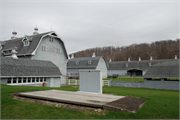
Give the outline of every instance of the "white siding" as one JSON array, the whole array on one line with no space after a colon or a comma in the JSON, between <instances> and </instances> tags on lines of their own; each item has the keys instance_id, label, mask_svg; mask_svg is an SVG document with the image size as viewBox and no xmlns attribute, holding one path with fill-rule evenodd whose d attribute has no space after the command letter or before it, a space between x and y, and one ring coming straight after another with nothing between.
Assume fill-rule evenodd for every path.
<instances>
[{"instance_id":1,"label":"white siding","mask_svg":"<svg viewBox=\"0 0 180 120\"><path fill-rule=\"evenodd\" d=\"M107 68L105 60L102 58L101 57L96 68L96 70L101 70L102 72L102 77L105 78L107 77Z\"/></svg>"},{"instance_id":2,"label":"white siding","mask_svg":"<svg viewBox=\"0 0 180 120\"><path fill-rule=\"evenodd\" d=\"M85 92L91 92L98 93L102 94L102 72L99 70L88 70L90 71L86 70L87 71L83 70L85 71L80 71L80 91Z\"/></svg>"}]
</instances>

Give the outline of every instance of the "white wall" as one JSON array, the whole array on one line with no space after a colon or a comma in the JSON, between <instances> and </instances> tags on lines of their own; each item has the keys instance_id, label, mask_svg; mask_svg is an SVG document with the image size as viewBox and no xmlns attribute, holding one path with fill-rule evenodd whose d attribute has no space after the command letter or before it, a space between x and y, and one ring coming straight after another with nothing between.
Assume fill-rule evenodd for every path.
<instances>
[{"instance_id":1,"label":"white wall","mask_svg":"<svg viewBox=\"0 0 180 120\"><path fill-rule=\"evenodd\" d=\"M85 92L91 92L98 93L102 94L102 71L98 70L90 70L92 71L88 70L84 70L80 71L80 91Z\"/></svg>"},{"instance_id":2,"label":"white wall","mask_svg":"<svg viewBox=\"0 0 180 120\"><path fill-rule=\"evenodd\" d=\"M55 38L54 37L54 42L49 42L50 37L47 37L43 38L39 46L38 47L37 52L36 50L35 56L32 56L32 59L45 60L51 61L56 65L58 66L60 70L63 75L66 75L66 60L67 60L63 44L62 43L59 39ZM42 51L42 45L46 45L46 49L47 47L46 51ZM56 51L57 48L60 48L60 52L61 51L59 55Z\"/></svg>"},{"instance_id":3,"label":"white wall","mask_svg":"<svg viewBox=\"0 0 180 120\"><path fill-rule=\"evenodd\" d=\"M102 77L105 78L107 77L107 68L105 60L102 58L101 57L96 68L96 70L101 70L102 72Z\"/></svg>"}]
</instances>

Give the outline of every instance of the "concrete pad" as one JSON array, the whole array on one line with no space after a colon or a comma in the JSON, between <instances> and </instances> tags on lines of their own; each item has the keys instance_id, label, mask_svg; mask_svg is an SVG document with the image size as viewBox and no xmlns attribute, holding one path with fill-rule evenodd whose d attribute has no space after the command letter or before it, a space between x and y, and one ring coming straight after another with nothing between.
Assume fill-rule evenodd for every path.
<instances>
[{"instance_id":1,"label":"concrete pad","mask_svg":"<svg viewBox=\"0 0 180 120\"><path fill-rule=\"evenodd\" d=\"M100 94L96 93L80 92L74 92L58 90L48 90L44 91L40 91L28 92L20 93L17 95L21 96L35 98L49 100L60 102L70 103L73 104L84 105L94 107L98 107L103 108L103 104L104 106L105 104L122 98L125 96L120 96Z\"/></svg>"}]
</instances>

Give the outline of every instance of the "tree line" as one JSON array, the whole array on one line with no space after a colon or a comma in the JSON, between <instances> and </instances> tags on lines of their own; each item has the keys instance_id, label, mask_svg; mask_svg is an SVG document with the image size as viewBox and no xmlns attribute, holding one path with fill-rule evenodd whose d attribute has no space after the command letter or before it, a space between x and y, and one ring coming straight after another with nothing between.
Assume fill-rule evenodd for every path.
<instances>
[{"instance_id":1,"label":"tree line","mask_svg":"<svg viewBox=\"0 0 180 120\"><path fill-rule=\"evenodd\" d=\"M140 56L141 58L141 60L149 60L151 56L154 60L161 59L174 59L174 58L176 54L179 59L179 43L180 39L175 39L177 40L168 40L156 41L149 44L149 43L134 44L127 46L120 46L122 47L116 46L118 47L110 46L100 47L92 48L81 51L75 52L77 53L73 53L75 58L78 57L92 57L93 52L95 52L96 56L103 56L108 62L111 58L111 61L127 61L129 57L131 61L132 60L138 60ZM70 54L70 58L71 56L73 54Z\"/></svg>"}]
</instances>

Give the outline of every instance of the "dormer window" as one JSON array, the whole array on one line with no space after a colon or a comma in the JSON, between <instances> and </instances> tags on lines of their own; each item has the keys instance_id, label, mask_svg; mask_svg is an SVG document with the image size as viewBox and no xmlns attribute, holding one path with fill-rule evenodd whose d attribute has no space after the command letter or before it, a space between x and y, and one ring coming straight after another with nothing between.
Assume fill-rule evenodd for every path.
<instances>
[{"instance_id":1,"label":"dormer window","mask_svg":"<svg viewBox=\"0 0 180 120\"><path fill-rule=\"evenodd\" d=\"M29 46L29 41L28 40L24 40L23 42L24 46Z\"/></svg>"},{"instance_id":2,"label":"dormer window","mask_svg":"<svg viewBox=\"0 0 180 120\"><path fill-rule=\"evenodd\" d=\"M92 64L92 61L90 60L88 60L88 64Z\"/></svg>"},{"instance_id":3,"label":"dormer window","mask_svg":"<svg viewBox=\"0 0 180 120\"><path fill-rule=\"evenodd\" d=\"M78 65L79 65L79 61L75 61L75 64Z\"/></svg>"},{"instance_id":4,"label":"dormer window","mask_svg":"<svg viewBox=\"0 0 180 120\"><path fill-rule=\"evenodd\" d=\"M11 54L11 50L6 50L8 51L3 51L3 54L6 55L10 55Z\"/></svg>"},{"instance_id":5,"label":"dormer window","mask_svg":"<svg viewBox=\"0 0 180 120\"><path fill-rule=\"evenodd\" d=\"M30 42L30 40L25 36L22 41L23 42L23 46L29 46Z\"/></svg>"}]
</instances>

